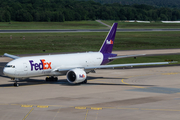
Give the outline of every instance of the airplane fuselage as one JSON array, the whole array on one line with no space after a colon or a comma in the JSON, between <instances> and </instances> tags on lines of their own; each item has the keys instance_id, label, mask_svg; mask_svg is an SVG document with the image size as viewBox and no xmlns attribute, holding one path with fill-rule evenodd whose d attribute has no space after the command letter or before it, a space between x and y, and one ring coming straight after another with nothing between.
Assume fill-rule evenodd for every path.
<instances>
[{"instance_id":1,"label":"airplane fuselage","mask_svg":"<svg viewBox=\"0 0 180 120\"><path fill-rule=\"evenodd\" d=\"M56 72L56 70L61 69L81 68L82 68L90 66L98 66L102 64L103 60L103 54L99 52L88 52L86 53L82 53L68 54L50 55L41 56L25 57L19 58L12 61L8 63L4 69L4 74L13 78L23 78L39 76L57 76L64 75L67 73L65 72ZM8 71L8 75L7 73L6 71ZM9 67L12 66L14 67Z\"/></svg>"}]
</instances>

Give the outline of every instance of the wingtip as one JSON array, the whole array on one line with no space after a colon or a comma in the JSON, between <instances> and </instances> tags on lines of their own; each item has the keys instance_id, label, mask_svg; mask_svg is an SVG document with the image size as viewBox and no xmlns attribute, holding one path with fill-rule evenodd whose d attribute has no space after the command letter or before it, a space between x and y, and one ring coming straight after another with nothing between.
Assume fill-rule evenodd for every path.
<instances>
[{"instance_id":1,"label":"wingtip","mask_svg":"<svg viewBox=\"0 0 180 120\"><path fill-rule=\"evenodd\" d=\"M169 61L171 62L167 62L170 63L178 63L178 61Z\"/></svg>"}]
</instances>

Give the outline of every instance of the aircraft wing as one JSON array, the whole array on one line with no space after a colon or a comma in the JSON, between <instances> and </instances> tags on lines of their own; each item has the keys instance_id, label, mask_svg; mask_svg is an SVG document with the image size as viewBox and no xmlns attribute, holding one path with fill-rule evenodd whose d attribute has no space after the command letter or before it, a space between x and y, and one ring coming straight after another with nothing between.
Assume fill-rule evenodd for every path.
<instances>
[{"instance_id":1,"label":"aircraft wing","mask_svg":"<svg viewBox=\"0 0 180 120\"><path fill-rule=\"evenodd\" d=\"M152 62L150 63L137 63L125 64L121 64L107 65L94 66L88 67L77 67L73 68L72 66L72 68L62 69L56 69L53 71L62 72L66 72L72 69L82 69L89 70L93 69L91 70L95 69L108 68L122 67L135 66L151 65L159 65L173 63L171 62Z\"/></svg>"},{"instance_id":2,"label":"aircraft wing","mask_svg":"<svg viewBox=\"0 0 180 120\"><path fill-rule=\"evenodd\" d=\"M145 56L147 54L138 54L136 55L128 55L122 56L110 57L107 59L111 60L116 59L125 58L134 57Z\"/></svg>"},{"instance_id":3,"label":"aircraft wing","mask_svg":"<svg viewBox=\"0 0 180 120\"><path fill-rule=\"evenodd\" d=\"M90 67L86 67L83 69L95 69L108 68L121 67L135 66L139 66L148 65L157 65L168 64L172 62L152 62L150 63L138 63L124 64L119 64L109 65L105 65Z\"/></svg>"},{"instance_id":4,"label":"aircraft wing","mask_svg":"<svg viewBox=\"0 0 180 120\"><path fill-rule=\"evenodd\" d=\"M20 57L13 55L5 53L4 56L14 59L16 59L20 58Z\"/></svg>"}]
</instances>

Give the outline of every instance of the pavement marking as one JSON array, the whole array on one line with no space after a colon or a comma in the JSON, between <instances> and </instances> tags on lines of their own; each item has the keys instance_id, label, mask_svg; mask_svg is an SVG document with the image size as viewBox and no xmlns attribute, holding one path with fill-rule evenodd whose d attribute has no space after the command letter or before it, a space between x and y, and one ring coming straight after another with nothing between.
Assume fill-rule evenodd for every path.
<instances>
[{"instance_id":1,"label":"pavement marking","mask_svg":"<svg viewBox=\"0 0 180 120\"><path fill-rule=\"evenodd\" d=\"M85 117L85 120L87 119L88 114L89 110L87 109Z\"/></svg>"},{"instance_id":2,"label":"pavement marking","mask_svg":"<svg viewBox=\"0 0 180 120\"><path fill-rule=\"evenodd\" d=\"M180 73L162 73L162 75L171 75L180 74Z\"/></svg>"},{"instance_id":3,"label":"pavement marking","mask_svg":"<svg viewBox=\"0 0 180 120\"><path fill-rule=\"evenodd\" d=\"M131 86L132 87L141 88L145 88L143 87L138 86L134 85L131 85ZM127 85L129 85L131 84L129 84L123 81L125 80L123 79L122 78L121 82Z\"/></svg>"},{"instance_id":4,"label":"pavement marking","mask_svg":"<svg viewBox=\"0 0 180 120\"><path fill-rule=\"evenodd\" d=\"M86 118L87 120L87 115L90 109L91 110L96 110L96 111L105 109L124 110L137 110L152 111L163 111L176 112L180 112L180 109L158 109L144 108L124 108L118 107L120 108L116 107L93 107L89 106L85 107L79 106L76 107L72 106L63 106L65 107L69 107L77 109L85 109L87 110L86 115L85 119ZM39 108L48 108L50 105L21 105L21 107L23 106L29 108L27 107L35 106ZM0 104L1 105L14 105L18 106L21 104ZM51 105L53 107L63 107L60 105ZM27 116L31 113L34 108L32 108L30 112L25 116ZM25 120L25 119L26 118L22 119ZM178 94L180 94L179 92Z\"/></svg>"},{"instance_id":5,"label":"pavement marking","mask_svg":"<svg viewBox=\"0 0 180 120\"><path fill-rule=\"evenodd\" d=\"M75 107L75 109L88 109L85 107Z\"/></svg>"},{"instance_id":6,"label":"pavement marking","mask_svg":"<svg viewBox=\"0 0 180 120\"><path fill-rule=\"evenodd\" d=\"M54 120L55 119L57 115L60 111L61 108L60 107L53 119Z\"/></svg>"},{"instance_id":7,"label":"pavement marking","mask_svg":"<svg viewBox=\"0 0 180 120\"><path fill-rule=\"evenodd\" d=\"M41 108L48 108L50 106L45 106L39 105L36 107Z\"/></svg>"},{"instance_id":8,"label":"pavement marking","mask_svg":"<svg viewBox=\"0 0 180 120\"><path fill-rule=\"evenodd\" d=\"M33 107L23 119L24 120L26 119L33 110L34 109Z\"/></svg>"},{"instance_id":9,"label":"pavement marking","mask_svg":"<svg viewBox=\"0 0 180 120\"><path fill-rule=\"evenodd\" d=\"M97 120L98 116L98 112L97 112L95 120Z\"/></svg>"},{"instance_id":10,"label":"pavement marking","mask_svg":"<svg viewBox=\"0 0 180 120\"><path fill-rule=\"evenodd\" d=\"M33 105L21 105L21 107L33 107Z\"/></svg>"},{"instance_id":11,"label":"pavement marking","mask_svg":"<svg viewBox=\"0 0 180 120\"><path fill-rule=\"evenodd\" d=\"M153 111L175 111L180 112L180 110L170 109L140 109L140 110Z\"/></svg>"},{"instance_id":12,"label":"pavement marking","mask_svg":"<svg viewBox=\"0 0 180 120\"><path fill-rule=\"evenodd\" d=\"M115 84L110 82L97 81L96 83L100 83L111 84ZM95 80L94 79L94 81L95 81Z\"/></svg>"},{"instance_id":13,"label":"pavement marking","mask_svg":"<svg viewBox=\"0 0 180 120\"><path fill-rule=\"evenodd\" d=\"M99 108L91 107L91 110L102 110L102 108Z\"/></svg>"},{"instance_id":14,"label":"pavement marking","mask_svg":"<svg viewBox=\"0 0 180 120\"><path fill-rule=\"evenodd\" d=\"M98 114L98 110L96 116L95 120L97 120L98 116L99 112Z\"/></svg>"},{"instance_id":15,"label":"pavement marking","mask_svg":"<svg viewBox=\"0 0 180 120\"><path fill-rule=\"evenodd\" d=\"M139 108L118 108L116 109L128 110L139 110Z\"/></svg>"}]
</instances>

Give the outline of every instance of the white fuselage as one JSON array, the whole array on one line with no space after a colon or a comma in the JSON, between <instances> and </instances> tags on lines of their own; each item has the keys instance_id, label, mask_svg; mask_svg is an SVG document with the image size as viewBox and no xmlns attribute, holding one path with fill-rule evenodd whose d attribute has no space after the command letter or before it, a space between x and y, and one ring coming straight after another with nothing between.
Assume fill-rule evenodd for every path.
<instances>
[{"instance_id":1,"label":"white fuselage","mask_svg":"<svg viewBox=\"0 0 180 120\"><path fill-rule=\"evenodd\" d=\"M66 69L81 68L93 66L98 66L102 63L103 59L103 54L99 52L86 52L88 53L84 53L66 54L50 55L40 56L24 57L16 59L12 61L7 64L3 71L5 75L6 75L13 78L25 78L39 76L57 76L64 75L67 73L65 72L55 71L57 70ZM14 67L9 67L12 66Z\"/></svg>"}]
</instances>

